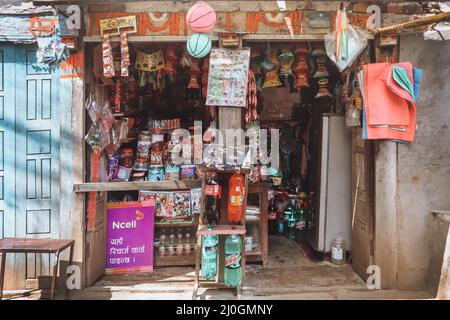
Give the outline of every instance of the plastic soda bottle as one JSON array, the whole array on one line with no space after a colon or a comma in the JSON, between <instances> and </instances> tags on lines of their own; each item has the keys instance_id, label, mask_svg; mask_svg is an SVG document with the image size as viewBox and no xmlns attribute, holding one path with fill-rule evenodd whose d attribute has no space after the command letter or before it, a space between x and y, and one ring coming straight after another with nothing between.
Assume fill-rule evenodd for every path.
<instances>
[{"instance_id":1,"label":"plastic soda bottle","mask_svg":"<svg viewBox=\"0 0 450 320\"><path fill-rule=\"evenodd\" d=\"M242 280L242 271L241 262L242 244L241 237L235 234L227 236L225 243L225 263L224 278L225 284L231 287L236 287L240 285Z\"/></svg>"},{"instance_id":2,"label":"plastic soda bottle","mask_svg":"<svg viewBox=\"0 0 450 320\"><path fill-rule=\"evenodd\" d=\"M293 207L291 215L288 217L287 221L287 225L288 229L287 236L289 239L295 239L296 226L298 211L299 207L298 209L296 202Z\"/></svg>"},{"instance_id":3,"label":"plastic soda bottle","mask_svg":"<svg viewBox=\"0 0 450 320\"><path fill-rule=\"evenodd\" d=\"M307 213L305 208L301 207L298 212L298 217L295 226L295 239L298 243L302 243L306 241L306 233L307 217Z\"/></svg>"},{"instance_id":4,"label":"plastic soda bottle","mask_svg":"<svg viewBox=\"0 0 450 320\"><path fill-rule=\"evenodd\" d=\"M205 187L205 201L206 221L208 225L214 225L218 224L219 218L219 213L221 193L221 186L218 184L217 175L216 173L213 173Z\"/></svg>"},{"instance_id":5,"label":"plastic soda bottle","mask_svg":"<svg viewBox=\"0 0 450 320\"><path fill-rule=\"evenodd\" d=\"M238 173L234 173L229 180L229 192L228 211L227 216L229 222L239 222L243 219L245 209L244 205L245 183L245 178L242 174Z\"/></svg>"},{"instance_id":6,"label":"plastic soda bottle","mask_svg":"<svg viewBox=\"0 0 450 320\"><path fill-rule=\"evenodd\" d=\"M205 235L202 239L202 264L201 271L202 277L208 280L214 278L217 273L217 253L218 235Z\"/></svg>"}]
</instances>

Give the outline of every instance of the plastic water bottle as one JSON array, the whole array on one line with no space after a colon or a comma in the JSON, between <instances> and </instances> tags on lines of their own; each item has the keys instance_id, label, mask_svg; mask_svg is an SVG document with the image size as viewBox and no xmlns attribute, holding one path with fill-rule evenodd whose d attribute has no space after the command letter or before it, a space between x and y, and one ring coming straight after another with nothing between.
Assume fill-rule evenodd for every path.
<instances>
[{"instance_id":1,"label":"plastic water bottle","mask_svg":"<svg viewBox=\"0 0 450 320\"><path fill-rule=\"evenodd\" d=\"M242 276L241 258L242 248L242 244L241 237L235 234L227 236L225 243L225 263L224 278L225 284L232 287L236 287L241 284Z\"/></svg>"},{"instance_id":2,"label":"plastic water bottle","mask_svg":"<svg viewBox=\"0 0 450 320\"><path fill-rule=\"evenodd\" d=\"M218 235L205 235L202 239L203 244L202 245L202 265L201 272L203 278L208 280L214 278L217 273L217 253Z\"/></svg>"}]
</instances>

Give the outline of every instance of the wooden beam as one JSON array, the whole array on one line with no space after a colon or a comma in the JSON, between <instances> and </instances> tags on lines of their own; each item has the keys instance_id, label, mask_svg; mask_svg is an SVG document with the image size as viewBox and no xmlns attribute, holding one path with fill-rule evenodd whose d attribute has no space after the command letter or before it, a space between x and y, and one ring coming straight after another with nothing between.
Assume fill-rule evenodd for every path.
<instances>
[{"instance_id":1,"label":"wooden beam","mask_svg":"<svg viewBox=\"0 0 450 320\"><path fill-rule=\"evenodd\" d=\"M289 35L267 34L248 34L243 36L243 40L247 41L256 42L264 42L268 41L275 42L287 42L310 41L323 41L325 34L322 33L318 34L313 34L309 34L295 35L292 37ZM127 40L131 43L157 42L161 43L170 42L178 42L183 43L187 41L187 36L129 36ZM84 42L91 43L98 43L102 42L102 38L99 36L85 36L83 39ZM219 37L216 35L210 35L210 39L213 41L218 41ZM119 42L121 38L117 37L112 37L111 40L113 42ZM374 36L373 35L369 35L368 38L373 40Z\"/></svg>"},{"instance_id":2,"label":"wooden beam","mask_svg":"<svg viewBox=\"0 0 450 320\"><path fill-rule=\"evenodd\" d=\"M449 12L445 12L426 17L413 20L393 25L375 29L373 31L374 34L378 34L386 32L399 31L405 29L417 27L425 25L430 25L442 21L450 19L450 10Z\"/></svg>"},{"instance_id":3,"label":"wooden beam","mask_svg":"<svg viewBox=\"0 0 450 320\"><path fill-rule=\"evenodd\" d=\"M160 42L161 43L168 42L179 42L186 43L188 36L128 36L128 42L131 43ZM83 39L84 42L91 42L98 43L102 42L101 36L85 36ZM120 42L120 37L116 36L111 38L111 42ZM219 37L210 34L210 39L213 41L217 41Z\"/></svg>"},{"instance_id":4,"label":"wooden beam","mask_svg":"<svg viewBox=\"0 0 450 320\"><path fill-rule=\"evenodd\" d=\"M162 190L177 190L184 189L201 188L201 181L184 181L180 180L178 181L167 181L153 182L149 181L117 182L103 182L81 183L75 183L73 187L74 192L87 192L110 191L120 191L139 190L143 189L159 191Z\"/></svg>"}]
</instances>

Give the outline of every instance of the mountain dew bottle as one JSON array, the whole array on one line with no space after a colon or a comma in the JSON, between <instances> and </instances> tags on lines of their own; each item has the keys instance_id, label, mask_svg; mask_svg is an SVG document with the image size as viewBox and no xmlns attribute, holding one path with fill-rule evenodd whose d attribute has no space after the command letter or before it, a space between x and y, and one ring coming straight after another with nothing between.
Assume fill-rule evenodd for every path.
<instances>
[{"instance_id":1,"label":"mountain dew bottle","mask_svg":"<svg viewBox=\"0 0 450 320\"><path fill-rule=\"evenodd\" d=\"M202 250L202 262L201 273L203 278L208 280L214 278L217 273L217 253L218 235L207 235L203 236L202 243L203 241Z\"/></svg>"},{"instance_id":2,"label":"mountain dew bottle","mask_svg":"<svg viewBox=\"0 0 450 320\"><path fill-rule=\"evenodd\" d=\"M225 263L224 278L225 284L231 287L236 287L240 285L242 280L242 272L241 261L242 245L241 236L234 234L227 236L225 243Z\"/></svg>"}]
</instances>

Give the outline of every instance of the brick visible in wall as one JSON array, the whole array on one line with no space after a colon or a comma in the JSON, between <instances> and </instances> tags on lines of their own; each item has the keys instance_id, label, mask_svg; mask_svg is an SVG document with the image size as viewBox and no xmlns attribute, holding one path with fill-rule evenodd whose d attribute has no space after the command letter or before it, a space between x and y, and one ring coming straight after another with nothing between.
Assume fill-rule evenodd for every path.
<instances>
[{"instance_id":1,"label":"brick visible in wall","mask_svg":"<svg viewBox=\"0 0 450 320\"><path fill-rule=\"evenodd\" d=\"M382 13L385 13L387 9L386 3L382 3L375 1L371 2L357 3L353 3L352 6L352 12L359 13L366 13L369 6L373 4L379 6L381 10Z\"/></svg>"},{"instance_id":2,"label":"brick visible in wall","mask_svg":"<svg viewBox=\"0 0 450 320\"><path fill-rule=\"evenodd\" d=\"M422 4L418 3L410 2L400 2L398 3L388 3L387 6L387 11L388 13L397 14L420 14L424 12Z\"/></svg>"}]
</instances>

